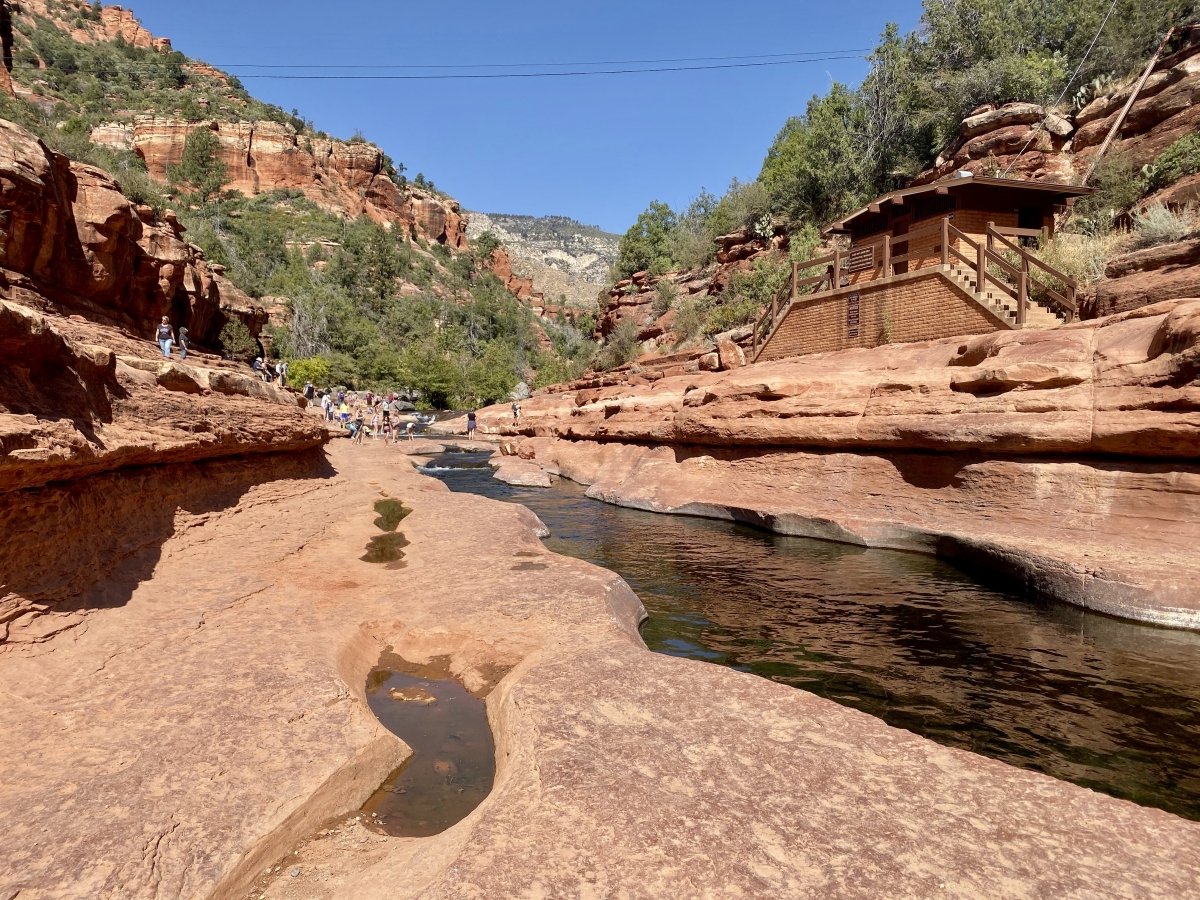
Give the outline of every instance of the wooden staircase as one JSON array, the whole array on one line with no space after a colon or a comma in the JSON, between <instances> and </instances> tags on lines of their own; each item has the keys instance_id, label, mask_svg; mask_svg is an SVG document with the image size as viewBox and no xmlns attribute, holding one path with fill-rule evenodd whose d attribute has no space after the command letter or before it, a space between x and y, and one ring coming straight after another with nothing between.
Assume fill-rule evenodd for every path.
<instances>
[{"instance_id":1,"label":"wooden staircase","mask_svg":"<svg viewBox=\"0 0 1200 900\"><path fill-rule=\"evenodd\" d=\"M1031 299L1026 309L1026 319L1023 326L1018 326L1017 301L1006 292L990 286L981 292L978 288L978 280L974 271L961 266L950 265L943 268L943 274L952 282L1012 328L1046 328L1058 326L1067 321L1065 311L1056 311Z\"/></svg>"},{"instance_id":2,"label":"wooden staircase","mask_svg":"<svg viewBox=\"0 0 1200 900\"><path fill-rule=\"evenodd\" d=\"M931 257L928 253L918 259L916 254L892 255L890 238L884 237L882 256L872 276L864 279L859 273L853 287L865 287L895 275L895 267L902 263L917 267L909 273L926 272L944 277L952 286L988 310L1009 329L1048 328L1074 321L1078 314L1076 281L1039 259L1016 241L1025 236L1036 237L1041 231L1021 229L1000 230L988 222L985 239L977 241L956 228L948 217L941 219L941 241ZM856 250L852 247L850 253L840 250L807 261L793 262L791 283L773 298L753 326L750 359L756 360L795 302L802 297L809 300L849 288L849 267ZM819 273L808 277L799 277L805 270Z\"/></svg>"}]
</instances>

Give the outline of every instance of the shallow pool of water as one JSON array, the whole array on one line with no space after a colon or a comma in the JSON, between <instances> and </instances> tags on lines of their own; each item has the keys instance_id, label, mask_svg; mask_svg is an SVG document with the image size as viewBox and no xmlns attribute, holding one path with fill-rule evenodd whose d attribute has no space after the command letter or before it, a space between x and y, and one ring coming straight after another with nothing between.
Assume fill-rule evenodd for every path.
<instances>
[{"instance_id":1,"label":"shallow pool of water","mask_svg":"<svg viewBox=\"0 0 1200 900\"><path fill-rule=\"evenodd\" d=\"M552 489L515 488L493 480L487 470L433 471L455 490L521 503L533 510L552 532L546 544L557 552L591 561L621 574L640 596L650 615L642 636L653 650L729 666L804 689L938 741L1200 820L1200 635L1128 623L1044 599L1025 597L929 556L774 535L730 523L622 509L586 499L583 488L561 480ZM433 461L438 470L454 465L444 457Z\"/></svg>"},{"instance_id":2,"label":"shallow pool of water","mask_svg":"<svg viewBox=\"0 0 1200 900\"><path fill-rule=\"evenodd\" d=\"M417 837L438 834L468 816L490 792L495 772L494 745L483 700L467 691L442 665L418 666L388 654L367 679L367 703L381 723L413 749L413 755L389 777L362 808L369 826L389 835Z\"/></svg>"}]
</instances>

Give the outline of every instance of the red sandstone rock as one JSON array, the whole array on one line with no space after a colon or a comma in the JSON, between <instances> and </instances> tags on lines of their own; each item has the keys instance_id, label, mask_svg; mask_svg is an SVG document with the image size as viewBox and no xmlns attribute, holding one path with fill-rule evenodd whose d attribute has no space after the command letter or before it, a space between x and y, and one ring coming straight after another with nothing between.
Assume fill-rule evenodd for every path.
<instances>
[{"instance_id":1,"label":"red sandstone rock","mask_svg":"<svg viewBox=\"0 0 1200 900\"><path fill-rule=\"evenodd\" d=\"M178 302L186 300L189 330L195 343L201 347L215 344L221 328L230 317L237 316L257 335L267 318L246 295L209 268L198 249L184 241L169 214L162 222L149 221L120 191L118 183L104 171L71 161L47 149L32 135L12 123L0 120L0 201L9 212L8 238L0 249L0 297L40 307L47 300L63 311L77 312L144 334L165 314L179 317Z\"/></svg>"}]
</instances>

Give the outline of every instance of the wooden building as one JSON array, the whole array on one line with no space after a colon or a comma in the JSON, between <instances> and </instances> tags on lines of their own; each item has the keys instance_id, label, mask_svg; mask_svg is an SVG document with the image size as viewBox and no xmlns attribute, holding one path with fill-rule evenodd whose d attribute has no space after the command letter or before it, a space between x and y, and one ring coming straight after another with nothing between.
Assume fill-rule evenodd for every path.
<instances>
[{"instance_id":1,"label":"wooden building","mask_svg":"<svg viewBox=\"0 0 1200 900\"><path fill-rule=\"evenodd\" d=\"M827 227L824 236L849 238L849 247L794 265L789 290L766 310L755 327L753 357L765 360L815 352L939 338L1030 326L1047 327L1076 318L1076 283L1031 254L1026 245L1053 237L1055 215L1091 189L1070 185L967 175L887 194Z\"/></svg>"}]
</instances>

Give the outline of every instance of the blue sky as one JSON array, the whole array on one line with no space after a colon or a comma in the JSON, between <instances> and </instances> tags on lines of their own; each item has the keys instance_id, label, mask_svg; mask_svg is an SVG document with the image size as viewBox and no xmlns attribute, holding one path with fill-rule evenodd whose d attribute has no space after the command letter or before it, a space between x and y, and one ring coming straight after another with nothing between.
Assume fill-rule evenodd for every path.
<instances>
[{"instance_id":1,"label":"blue sky","mask_svg":"<svg viewBox=\"0 0 1200 900\"><path fill-rule=\"evenodd\" d=\"M565 78L444 81L323 81L267 80L247 76L276 70L238 68L243 64L458 64L595 61L822 52L872 47L889 18L910 31L919 19L920 0L738 5L710 0L665 3L620 1L589 4L542 0L519 3L400 3L375 0L265 2L249 0L128 0L150 31L171 38L179 51L236 72L255 96L301 113L319 128L344 138L359 130L407 166L410 177L420 171L471 209L536 215L561 214L622 233L651 200L662 199L678 209L705 187L719 195L732 177L755 178L770 142L788 116L802 113L808 98L837 80L857 84L867 68L862 57L797 65L695 72Z\"/></svg>"}]
</instances>

